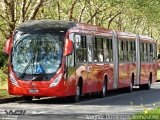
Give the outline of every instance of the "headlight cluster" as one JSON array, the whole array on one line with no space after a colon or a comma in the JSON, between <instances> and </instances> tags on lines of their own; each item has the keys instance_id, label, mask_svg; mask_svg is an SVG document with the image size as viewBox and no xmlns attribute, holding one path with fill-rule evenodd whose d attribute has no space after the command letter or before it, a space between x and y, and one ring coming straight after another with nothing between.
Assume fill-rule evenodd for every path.
<instances>
[{"instance_id":1,"label":"headlight cluster","mask_svg":"<svg viewBox=\"0 0 160 120\"><path fill-rule=\"evenodd\" d=\"M13 85L18 86L18 84L16 80L13 76L12 74L8 75L10 76L10 79Z\"/></svg>"},{"instance_id":2,"label":"headlight cluster","mask_svg":"<svg viewBox=\"0 0 160 120\"><path fill-rule=\"evenodd\" d=\"M54 87L55 86L58 84L62 77L62 73L60 74L59 74L57 78L50 84L50 87Z\"/></svg>"}]
</instances>

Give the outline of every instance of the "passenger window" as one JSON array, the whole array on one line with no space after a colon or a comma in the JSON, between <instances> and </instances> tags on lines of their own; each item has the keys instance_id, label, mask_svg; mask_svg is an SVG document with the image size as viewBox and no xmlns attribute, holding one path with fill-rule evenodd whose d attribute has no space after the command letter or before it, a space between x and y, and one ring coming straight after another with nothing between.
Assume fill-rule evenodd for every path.
<instances>
[{"instance_id":1,"label":"passenger window","mask_svg":"<svg viewBox=\"0 0 160 120\"><path fill-rule=\"evenodd\" d=\"M107 62L112 62L113 53L112 48L112 39L110 39L104 38L103 47L104 45L104 61Z\"/></svg>"},{"instance_id":2,"label":"passenger window","mask_svg":"<svg viewBox=\"0 0 160 120\"><path fill-rule=\"evenodd\" d=\"M148 61L148 50L147 43L145 43L144 46L144 60L147 61Z\"/></svg>"},{"instance_id":3,"label":"passenger window","mask_svg":"<svg viewBox=\"0 0 160 120\"><path fill-rule=\"evenodd\" d=\"M132 44L131 46L132 42L133 41L129 41L128 44L128 61L131 61L129 62L133 61L132 54Z\"/></svg>"},{"instance_id":4,"label":"passenger window","mask_svg":"<svg viewBox=\"0 0 160 120\"><path fill-rule=\"evenodd\" d=\"M144 61L144 43L140 43L140 52L141 50L140 54L141 52L140 58L141 56L141 61Z\"/></svg>"},{"instance_id":5,"label":"passenger window","mask_svg":"<svg viewBox=\"0 0 160 120\"><path fill-rule=\"evenodd\" d=\"M153 59L153 46L154 45L150 44L150 59L151 63Z\"/></svg>"},{"instance_id":6,"label":"passenger window","mask_svg":"<svg viewBox=\"0 0 160 120\"><path fill-rule=\"evenodd\" d=\"M128 55L127 51L128 53L127 49L128 45L128 41L124 41L123 44L124 42L124 51L123 49L124 61L127 62L128 60Z\"/></svg>"},{"instance_id":7,"label":"passenger window","mask_svg":"<svg viewBox=\"0 0 160 120\"><path fill-rule=\"evenodd\" d=\"M151 59L150 53L151 49L151 46L150 45L152 44L148 44L148 60L150 63Z\"/></svg>"},{"instance_id":8,"label":"passenger window","mask_svg":"<svg viewBox=\"0 0 160 120\"><path fill-rule=\"evenodd\" d=\"M124 51L123 53L124 48L124 44L122 40L119 40L119 61L124 61Z\"/></svg>"},{"instance_id":9,"label":"passenger window","mask_svg":"<svg viewBox=\"0 0 160 120\"><path fill-rule=\"evenodd\" d=\"M135 55L135 49L134 44L135 46L134 41L119 40L119 61L122 62L134 61L135 57L134 59Z\"/></svg>"},{"instance_id":10,"label":"passenger window","mask_svg":"<svg viewBox=\"0 0 160 120\"><path fill-rule=\"evenodd\" d=\"M103 62L104 57L103 46L103 39L101 38L95 37L94 41L93 42L94 55L93 59L94 57L94 62Z\"/></svg>"},{"instance_id":11,"label":"passenger window","mask_svg":"<svg viewBox=\"0 0 160 120\"><path fill-rule=\"evenodd\" d=\"M128 56L128 41L126 41L126 53L125 58L126 56L126 61L129 61Z\"/></svg>"},{"instance_id":12,"label":"passenger window","mask_svg":"<svg viewBox=\"0 0 160 120\"><path fill-rule=\"evenodd\" d=\"M86 36L78 35L75 36L76 46L76 61L79 62L87 62L87 53L86 40Z\"/></svg>"},{"instance_id":13,"label":"passenger window","mask_svg":"<svg viewBox=\"0 0 160 120\"><path fill-rule=\"evenodd\" d=\"M130 45L131 49L129 52L130 56L129 60L130 58L133 63L136 59L136 48L135 41L130 41Z\"/></svg>"},{"instance_id":14,"label":"passenger window","mask_svg":"<svg viewBox=\"0 0 160 120\"><path fill-rule=\"evenodd\" d=\"M152 44L153 46L153 60L151 61L155 62L157 54L157 48L156 44Z\"/></svg>"}]
</instances>

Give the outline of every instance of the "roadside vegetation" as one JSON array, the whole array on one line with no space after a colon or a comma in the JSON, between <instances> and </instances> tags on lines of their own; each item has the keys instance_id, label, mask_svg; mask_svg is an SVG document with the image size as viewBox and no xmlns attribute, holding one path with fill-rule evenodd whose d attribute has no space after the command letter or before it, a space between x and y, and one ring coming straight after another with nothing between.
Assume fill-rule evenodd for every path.
<instances>
[{"instance_id":1,"label":"roadside vegetation","mask_svg":"<svg viewBox=\"0 0 160 120\"><path fill-rule=\"evenodd\" d=\"M132 120L160 120L160 108L156 108L152 110L147 110L147 109L140 113L138 113L134 115L129 119Z\"/></svg>"},{"instance_id":2,"label":"roadside vegetation","mask_svg":"<svg viewBox=\"0 0 160 120\"><path fill-rule=\"evenodd\" d=\"M8 95L7 87L7 83L8 75L6 74L9 74L5 71L7 71L7 67L1 67L0 72L0 98L12 97Z\"/></svg>"},{"instance_id":3,"label":"roadside vegetation","mask_svg":"<svg viewBox=\"0 0 160 120\"><path fill-rule=\"evenodd\" d=\"M157 73L157 81L160 81L160 70L158 70Z\"/></svg>"},{"instance_id":4,"label":"roadside vegetation","mask_svg":"<svg viewBox=\"0 0 160 120\"><path fill-rule=\"evenodd\" d=\"M8 60L7 56L4 54L3 50L5 42L5 37L0 36L1 40L0 38L0 98L12 97L8 95L7 86L8 86L7 82L8 78L8 65L7 67Z\"/></svg>"}]
</instances>

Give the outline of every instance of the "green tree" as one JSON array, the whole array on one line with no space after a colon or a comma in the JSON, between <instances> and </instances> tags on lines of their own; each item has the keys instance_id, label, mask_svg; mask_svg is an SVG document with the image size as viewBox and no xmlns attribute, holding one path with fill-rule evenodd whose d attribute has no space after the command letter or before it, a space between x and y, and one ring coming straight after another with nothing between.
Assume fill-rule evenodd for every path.
<instances>
[{"instance_id":1,"label":"green tree","mask_svg":"<svg viewBox=\"0 0 160 120\"><path fill-rule=\"evenodd\" d=\"M0 5L0 6L2 9L0 11L1 15L0 13L1 22L0 20L1 25L0 28L1 28L0 30L5 37L8 38L10 36L17 25L27 20L30 20L35 19L38 12L44 1L45 0L39 0L35 1L31 0L3 0Z\"/></svg>"}]
</instances>

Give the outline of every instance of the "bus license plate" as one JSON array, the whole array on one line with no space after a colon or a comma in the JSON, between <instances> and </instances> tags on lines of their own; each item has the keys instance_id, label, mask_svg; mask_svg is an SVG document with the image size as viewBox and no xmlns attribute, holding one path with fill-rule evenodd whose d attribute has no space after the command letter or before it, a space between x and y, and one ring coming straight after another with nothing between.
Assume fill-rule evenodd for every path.
<instances>
[{"instance_id":1,"label":"bus license plate","mask_svg":"<svg viewBox=\"0 0 160 120\"><path fill-rule=\"evenodd\" d=\"M29 93L38 93L38 90L36 89L31 89L30 88Z\"/></svg>"}]
</instances>

